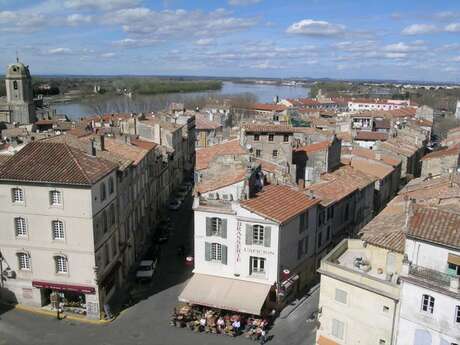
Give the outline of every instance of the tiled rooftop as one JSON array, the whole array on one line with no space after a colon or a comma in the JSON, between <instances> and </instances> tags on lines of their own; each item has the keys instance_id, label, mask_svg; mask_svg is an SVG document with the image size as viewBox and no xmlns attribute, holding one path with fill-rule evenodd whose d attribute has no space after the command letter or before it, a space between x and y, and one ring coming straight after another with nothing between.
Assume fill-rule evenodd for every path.
<instances>
[{"instance_id":1,"label":"tiled rooftop","mask_svg":"<svg viewBox=\"0 0 460 345\"><path fill-rule=\"evenodd\" d=\"M437 158L441 158L449 156L459 156L460 154L460 145L456 145L448 148L446 147L432 152L426 155L421 159L423 160L428 160Z\"/></svg>"},{"instance_id":2,"label":"tiled rooftop","mask_svg":"<svg viewBox=\"0 0 460 345\"><path fill-rule=\"evenodd\" d=\"M206 118L205 115L197 113L195 116L195 121L196 129L199 130L214 130L219 128L223 126L215 121L212 121Z\"/></svg>"},{"instance_id":3,"label":"tiled rooftop","mask_svg":"<svg viewBox=\"0 0 460 345\"><path fill-rule=\"evenodd\" d=\"M430 207L416 207L413 215L410 220L408 230L408 237L410 237L453 247L460 250L460 214L457 213Z\"/></svg>"},{"instance_id":4,"label":"tiled rooftop","mask_svg":"<svg viewBox=\"0 0 460 345\"><path fill-rule=\"evenodd\" d=\"M243 124L243 129L247 132L261 132L280 133L293 133L295 132L295 128L291 126L284 125L266 124L245 124L244 126Z\"/></svg>"},{"instance_id":5,"label":"tiled rooftop","mask_svg":"<svg viewBox=\"0 0 460 345\"><path fill-rule=\"evenodd\" d=\"M356 156L351 158L350 165L354 168L366 174L382 179L394 171L393 167L382 162L374 160Z\"/></svg>"},{"instance_id":6,"label":"tiled rooftop","mask_svg":"<svg viewBox=\"0 0 460 345\"><path fill-rule=\"evenodd\" d=\"M236 169L224 172L223 173L213 177L205 179L204 181L198 184L196 188L197 192L202 193L206 193L212 191L232 185L236 183L244 180L246 176L246 169Z\"/></svg>"},{"instance_id":7,"label":"tiled rooftop","mask_svg":"<svg viewBox=\"0 0 460 345\"><path fill-rule=\"evenodd\" d=\"M75 148L63 143L42 142L32 142L26 146L16 154L8 160L8 163L0 168L0 180L9 181L52 183L56 183L82 185L91 185L115 169L116 165L106 160L91 156Z\"/></svg>"},{"instance_id":8,"label":"tiled rooftop","mask_svg":"<svg viewBox=\"0 0 460 345\"><path fill-rule=\"evenodd\" d=\"M207 169L210 163L214 158L218 156L231 155L242 155L247 154L246 150L241 146L238 139L225 142L204 148L198 149L196 151L196 165L195 169L200 170Z\"/></svg>"},{"instance_id":9,"label":"tiled rooftop","mask_svg":"<svg viewBox=\"0 0 460 345\"><path fill-rule=\"evenodd\" d=\"M357 140L368 141L366 140L373 141L383 141L388 139L388 134L383 132L363 131L358 131L356 134L354 139Z\"/></svg>"},{"instance_id":10,"label":"tiled rooftop","mask_svg":"<svg viewBox=\"0 0 460 345\"><path fill-rule=\"evenodd\" d=\"M319 202L319 199L311 199L303 192L288 186L280 185L267 185L254 197L240 202L241 206L261 216L265 217L278 223L284 223Z\"/></svg>"}]
</instances>

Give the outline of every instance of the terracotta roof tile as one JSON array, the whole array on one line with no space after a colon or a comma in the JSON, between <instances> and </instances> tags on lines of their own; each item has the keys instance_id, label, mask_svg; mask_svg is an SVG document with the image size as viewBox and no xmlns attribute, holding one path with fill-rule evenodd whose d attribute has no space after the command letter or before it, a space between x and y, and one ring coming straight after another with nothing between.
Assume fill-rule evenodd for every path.
<instances>
[{"instance_id":1,"label":"terracotta roof tile","mask_svg":"<svg viewBox=\"0 0 460 345\"><path fill-rule=\"evenodd\" d=\"M61 143L43 142L32 142L27 145L10 159L7 164L2 166L0 170L0 180L49 183L73 184L78 185L91 185L115 169L116 165L106 160L88 155L85 153L66 144Z\"/></svg>"},{"instance_id":2,"label":"terracotta roof tile","mask_svg":"<svg viewBox=\"0 0 460 345\"><path fill-rule=\"evenodd\" d=\"M448 148L446 147L430 153L421 158L423 159L421 160L428 160L432 159L445 157L450 156L459 156L460 154L460 147L459 145L455 145Z\"/></svg>"},{"instance_id":3,"label":"terracotta roof tile","mask_svg":"<svg viewBox=\"0 0 460 345\"><path fill-rule=\"evenodd\" d=\"M285 125L265 124L245 124L244 126L243 124L243 129L247 132L261 132L280 133L293 133L296 131L294 127L289 126Z\"/></svg>"},{"instance_id":4,"label":"terracotta roof tile","mask_svg":"<svg viewBox=\"0 0 460 345\"><path fill-rule=\"evenodd\" d=\"M131 139L130 142L133 145L137 146L146 150L150 150L154 149L159 145L156 143L144 140L138 139Z\"/></svg>"},{"instance_id":5,"label":"terracotta roof tile","mask_svg":"<svg viewBox=\"0 0 460 345\"><path fill-rule=\"evenodd\" d=\"M358 131L355 136L354 140L360 140L367 141L365 140L374 141L384 141L388 139L388 134L386 133L381 132L365 131Z\"/></svg>"},{"instance_id":6,"label":"terracotta roof tile","mask_svg":"<svg viewBox=\"0 0 460 345\"><path fill-rule=\"evenodd\" d=\"M295 151L299 152L302 151L307 153L311 153L321 151L327 150L331 144L330 141L326 141L328 140L324 141L323 141L316 143L311 144L296 148Z\"/></svg>"},{"instance_id":7,"label":"terracotta roof tile","mask_svg":"<svg viewBox=\"0 0 460 345\"><path fill-rule=\"evenodd\" d=\"M269 111L281 112L287 109L287 108L285 105L279 104L258 103L257 103L251 106L251 107L256 110Z\"/></svg>"},{"instance_id":8,"label":"terracotta roof tile","mask_svg":"<svg viewBox=\"0 0 460 345\"><path fill-rule=\"evenodd\" d=\"M424 207L416 207L414 213L409 222L408 237L425 240L439 244L455 247L456 249L460 249L460 214L446 211L434 208Z\"/></svg>"},{"instance_id":9,"label":"terracotta roof tile","mask_svg":"<svg viewBox=\"0 0 460 345\"><path fill-rule=\"evenodd\" d=\"M208 119L202 114L196 114L195 117L195 125L197 130L214 130L222 127L223 126L215 121L212 121Z\"/></svg>"},{"instance_id":10,"label":"terracotta roof tile","mask_svg":"<svg viewBox=\"0 0 460 345\"><path fill-rule=\"evenodd\" d=\"M229 141L223 143L214 145L209 147L198 149L196 151L196 165L195 169L200 170L207 169L210 163L214 158L218 156L231 155L243 155L248 153L245 150L240 144L238 139L233 140Z\"/></svg>"},{"instance_id":11,"label":"terracotta roof tile","mask_svg":"<svg viewBox=\"0 0 460 345\"><path fill-rule=\"evenodd\" d=\"M216 177L211 179L207 179L201 183L198 184L196 190L200 193L204 193L212 191L232 185L236 183L244 180L246 176L246 169L238 169L230 171L223 175L216 176Z\"/></svg>"},{"instance_id":12,"label":"terracotta roof tile","mask_svg":"<svg viewBox=\"0 0 460 345\"><path fill-rule=\"evenodd\" d=\"M360 157L355 156L351 158L350 165L354 168L366 174L377 177L377 178L382 179L394 171L393 167L382 162L371 159Z\"/></svg>"},{"instance_id":13,"label":"terracotta roof tile","mask_svg":"<svg viewBox=\"0 0 460 345\"><path fill-rule=\"evenodd\" d=\"M277 185L267 185L254 197L247 200L241 201L240 205L245 208L259 215L267 218L281 224L296 216L312 206L319 203L319 199L311 199L303 192L287 186Z\"/></svg>"},{"instance_id":14,"label":"terracotta roof tile","mask_svg":"<svg viewBox=\"0 0 460 345\"><path fill-rule=\"evenodd\" d=\"M13 155L1 154L0 155L0 167L6 163L12 156Z\"/></svg>"},{"instance_id":15,"label":"terracotta roof tile","mask_svg":"<svg viewBox=\"0 0 460 345\"><path fill-rule=\"evenodd\" d=\"M342 199L356 191L361 190L372 184L376 181L376 178L363 173L349 166L343 166L331 173L323 174L321 177L321 181L306 188L311 191L320 199L323 206L327 206L336 202Z\"/></svg>"}]
</instances>

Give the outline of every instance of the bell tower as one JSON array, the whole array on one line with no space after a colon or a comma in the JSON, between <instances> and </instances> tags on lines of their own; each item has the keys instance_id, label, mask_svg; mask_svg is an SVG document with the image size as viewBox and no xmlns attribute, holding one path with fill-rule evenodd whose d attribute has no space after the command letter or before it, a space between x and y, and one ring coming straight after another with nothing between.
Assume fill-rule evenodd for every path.
<instances>
[{"instance_id":1,"label":"bell tower","mask_svg":"<svg viewBox=\"0 0 460 345\"><path fill-rule=\"evenodd\" d=\"M35 122L35 108L33 98L33 92L31 76L28 67L22 63L17 58L17 62L8 66L5 79L7 98L7 104L10 110L10 123L27 124Z\"/></svg>"}]
</instances>

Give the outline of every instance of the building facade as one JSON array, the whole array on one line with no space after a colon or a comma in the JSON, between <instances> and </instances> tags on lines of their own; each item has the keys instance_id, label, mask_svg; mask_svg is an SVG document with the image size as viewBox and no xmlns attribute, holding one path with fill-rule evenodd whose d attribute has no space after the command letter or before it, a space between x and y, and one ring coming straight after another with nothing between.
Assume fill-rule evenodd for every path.
<instances>
[{"instance_id":1,"label":"building facade","mask_svg":"<svg viewBox=\"0 0 460 345\"><path fill-rule=\"evenodd\" d=\"M28 145L9 160L7 165L3 165L0 173L1 203L0 220L5 226L0 238L0 248L3 258L4 277L6 276L2 290L2 299L38 307L45 307L52 302L54 294L58 294L65 308L71 305L78 305L78 312L90 318L100 318L103 305L108 302L122 282L122 275L119 263L120 257L117 200L116 166L108 161L88 155L65 144L35 142ZM25 161L29 166L24 168Z\"/></svg>"}]
</instances>

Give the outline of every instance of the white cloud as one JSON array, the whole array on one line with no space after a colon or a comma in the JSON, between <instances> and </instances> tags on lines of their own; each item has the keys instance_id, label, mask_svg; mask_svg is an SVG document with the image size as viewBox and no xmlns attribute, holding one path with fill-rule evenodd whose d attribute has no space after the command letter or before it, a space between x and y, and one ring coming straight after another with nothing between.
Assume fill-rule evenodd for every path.
<instances>
[{"instance_id":1,"label":"white cloud","mask_svg":"<svg viewBox=\"0 0 460 345\"><path fill-rule=\"evenodd\" d=\"M106 58L111 58L116 56L117 55L113 52L109 52L101 54L101 57Z\"/></svg>"},{"instance_id":2,"label":"white cloud","mask_svg":"<svg viewBox=\"0 0 460 345\"><path fill-rule=\"evenodd\" d=\"M66 48L61 47L57 48L52 48L47 51L49 55L62 55L71 54L72 52L73 51L69 48Z\"/></svg>"},{"instance_id":3,"label":"white cloud","mask_svg":"<svg viewBox=\"0 0 460 345\"><path fill-rule=\"evenodd\" d=\"M443 20L450 20L460 18L460 12L450 11L445 11L441 12L438 12L434 14L434 18L436 19Z\"/></svg>"},{"instance_id":4,"label":"white cloud","mask_svg":"<svg viewBox=\"0 0 460 345\"><path fill-rule=\"evenodd\" d=\"M460 56L455 56L457 57L453 57L451 60L451 61L456 62L460 62Z\"/></svg>"},{"instance_id":5,"label":"white cloud","mask_svg":"<svg viewBox=\"0 0 460 345\"><path fill-rule=\"evenodd\" d=\"M125 39L114 41L113 44L114 45L118 47L127 48L138 48L151 46L163 41L158 39L140 38L125 38Z\"/></svg>"},{"instance_id":6,"label":"white cloud","mask_svg":"<svg viewBox=\"0 0 460 345\"><path fill-rule=\"evenodd\" d=\"M387 52L394 53L405 53L426 50L426 48L423 41L416 41L414 42L409 44L402 42L400 42L384 46L383 50Z\"/></svg>"},{"instance_id":7,"label":"white cloud","mask_svg":"<svg viewBox=\"0 0 460 345\"><path fill-rule=\"evenodd\" d=\"M31 32L36 31L42 28L47 25L47 21L44 15L40 13L30 13L26 14L22 12L8 11L0 11L0 31L7 32Z\"/></svg>"},{"instance_id":8,"label":"white cloud","mask_svg":"<svg viewBox=\"0 0 460 345\"><path fill-rule=\"evenodd\" d=\"M195 41L194 44L202 46L207 46L212 44L213 42L214 44L214 39L210 38L202 38Z\"/></svg>"},{"instance_id":9,"label":"white cloud","mask_svg":"<svg viewBox=\"0 0 460 345\"><path fill-rule=\"evenodd\" d=\"M68 15L66 19L68 24L72 26L76 26L81 24L90 23L92 20L92 16L88 15L76 14L70 14L72 15Z\"/></svg>"},{"instance_id":10,"label":"white cloud","mask_svg":"<svg viewBox=\"0 0 460 345\"><path fill-rule=\"evenodd\" d=\"M407 53L389 52L384 54L385 57L391 59L402 59L406 58L408 54Z\"/></svg>"},{"instance_id":11,"label":"white cloud","mask_svg":"<svg viewBox=\"0 0 460 345\"><path fill-rule=\"evenodd\" d=\"M345 31L345 26L338 24L333 24L326 21L317 21L310 19L305 19L298 22L294 23L287 28L286 32L292 34L298 34L310 36L335 36L343 34Z\"/></svg>"},{"instance_id":12,"label":"white cloud","mask_svg":"<svg viewBox=\"0 0 460 345\"><path fill-rule=\"evenodd\" d=\"M223 9L218 9L211 12L178 10L153 11L147 8L132 8L117 11L106 15L104 21L109 24L116 24L121 25L124 31L132 35L147 35L154 38L166 37L175 35L187 39L191 36L208 37L243 30L254 26L259 21L255 18L242 18L232 17L230 12Z\"/></svg>"},{"instance_id":13,"label":"white cloud","mask_svg":"<svg viewBox=\"0 0 460 345\"><path fill-rule=\"evenodd\" d=\"M413 24L411 25L406 27L402 30L402 34L405 35L416 35L434 33L438 31L438 29L435 25L427 24Z\"/></svg>"},{"instance_id":14,"label":"white cloud","mask_svg":"<svg viewBox=\"0 0 460 345\"><path fill-rule=\"evenodd\" d=\"M445 27L445 31L450 32L460 32L460 23L452 23L450 24Z\"/></svg>"},{"instance_id":15,"label":"white cloud","mask_svg":"<svg viewBox=\"0 0 460 345\"><path fill-rule=\"evenodd\" d=\"M252 65L242 65L242 67L247 67L256 69L260 69L264 70L269 69L280 69L284 67L281 65L272 64L272 63L268 61L264 61L264 62L257 63Z\"/></svg>"},{"instance_id":16,"label":"white cloud","mask_svg":"<svg viewBox=\"0 0 460 345\"><path fill-rule=\"evenodd\" d=\"M244 5L248 5L260 3L263 0L230 0L228 1L229 5L235 6Z\"/></svg>"},{"instance_id":17,"label":"white cloud","mask_svg":"<svg viewBox=\"0 0 460 345\"><path fill-rule=\"evenodd\" d=\"M141 2L138 0L67 0L63 3L66 7L74 9L97 9L105 11L108 11L136 7Z\"/></svg>"}]
</instances>

